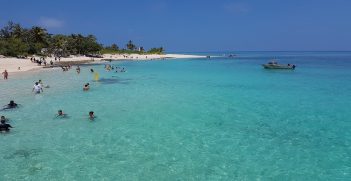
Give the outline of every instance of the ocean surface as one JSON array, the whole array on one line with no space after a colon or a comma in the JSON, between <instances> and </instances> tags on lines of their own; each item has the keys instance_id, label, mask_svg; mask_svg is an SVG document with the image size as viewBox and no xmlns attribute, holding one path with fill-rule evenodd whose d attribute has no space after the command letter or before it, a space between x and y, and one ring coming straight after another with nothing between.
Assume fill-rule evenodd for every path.
<instances>
[{"instance_id":1,"label":"ocean surface","mask_svg":"<svg viewBox=\"0 0 351 181\"><path fill-rule=\"evenodd\" d=\"M8 81L0 80L0 104L5 105L12 99L22 105L17 110L1 111L0 115L8 117L13 128L10 133L0 133L0 180L175 180L350 180L351 176L351 52L235 52L236 58L226 58L221 56L230 52L222 53L201 53L205 55L212 55L212 59L187 59L156 61L117 61L110 63L114 66L124 67L128 71L124 73L104 70L104 64L81 66L81 74L77 74L74 66L69 72L63 72L59 69L47 70L37 73L27 73L20 75L10 74ZM296 64L296 70L266 70L260 65L274 58L284 64ZM45 88L43 94L35 95L31 92L34 82L40 79L51 88ZM66 119L54 118L59 108L70 117ZM100 81L94 81L94 75L89 71L90 67L99 73ZM97 117L93 122L88 119L88 111L94 111ZM91 88L88 92L82 92L82 86L89 81Z\"/></svg>"}]
</instances>

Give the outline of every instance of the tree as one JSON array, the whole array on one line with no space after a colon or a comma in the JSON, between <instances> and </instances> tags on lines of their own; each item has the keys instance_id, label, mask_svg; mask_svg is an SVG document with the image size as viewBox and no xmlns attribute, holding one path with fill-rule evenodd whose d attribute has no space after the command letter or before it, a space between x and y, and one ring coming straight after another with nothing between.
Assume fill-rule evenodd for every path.
<instances>
[{"instance_id":1,"label":"tree","mask_svg":"<svg viewBox=\"0 0 351 181\"><path fill-rule=\"evenodd\" d=\"M112 44L111 47L112 50L119 50L119 46L118 48L117 44Z\"/></svg>"},{"instance_id":2,"label":"tree","mask_svg":"<svg viewBox=\"0 0 351 181\"><path fill-rule=\"evenodd\" d=\"M127 49L131 50L135 50L136 48L136 47L130 39L129 41L126 45Z\"/></svg>"},{"instance_id":3,"label":"tree","mask_svg":"<svg viewBox=\"0 0 351 181\"><path fill-rule=\"evenodd\" d=\"M84 48L83 50L84 54L92 53L96 53L102 49L102 46L101 45L97 43L96 38L94 35L89 35L86 37L84 37L83 42L83 48Z\"/></svg>"},{"instance_id":4,"label":"tree","mask_svg":"<svg viewBox=\"0 0 351 181\"><path fill-rule=\"evenodd\" d=\"M16 24L11 21L9 21L7 25L0 30L0 37L3 38L11 38L13 33L13 30L15 26L15 25Z\"/></svg>"},{"instance_id":5,"label":"tree","mask_svg":"<svg viewBox=\"0 0 351 181\"><path fill-rule=\"evenodd\" d=\"M15 57L21 55L22 55L26 56L29 48L26 44L23 43L21 39L12 37L5 40L0 40L0 54L7 56L11 56Z\"/></svg>"},{"instance_id":6,"label":"tree","mask_svg":"<svg viewBox=\"0 0 351 181\"><path fill-rule=\"evenodd\" d=\"M85 36L81 34L61 35L62 34L55 35L49 34L46 29L38 26L34 26L29 29L21 27L21 25L13 22L9 21L7 25L0 29L0 54L11 56L23 55L32 54L44 54L49 55L53 54L56 56L67 56L73 54L94 54L99 52L103 49L102 45L98 43L96 37L93 35L89 35ZM126 48L120 50L116 43L104 48L105 52L120 53L143 53L145 49L141 46L137 52L137 47L131 40L126 44ZM162 47L158 48L154 48L148 51L150 53L156 53L160 54L164 51Z\"/></svg>"},{"instance_id":7,"label":"tree","mask_svg":"<svg viewBox=\"0 0 351 181\"><path fill-rule=\"evenodd\" d=\"M57 35L55 35L50 38L49 47L49 53L54 54L54 56L59 57L66 56L70 54L68 50L68 38L69 40L68 36L63 35L59 34Z\"/></svg>"},{"instance_id":8,"label":"tree","mask_svg":"<svg viewBox=\"0 0 351 181\"><path fill-rule=\"evenodd\" d=\"M48 47L48 41L50 37L46 29L37 26L33 26L29 31L29 40L28 45L29 43L29 52L27 53L34 54L39 54L41 53L41 49L44 48Z\"/></svg>"},{"instance_id":9,"label":"tree","mask_svg":"<svg viewBox=\"0 0 351 181\"><path fill-rule=\"evenodd\" d=\"M163 47L159 47L161 48L151 48L148 52L148 53L155 54L163 54L164 50Z\"/></svg>"}]
</instances>

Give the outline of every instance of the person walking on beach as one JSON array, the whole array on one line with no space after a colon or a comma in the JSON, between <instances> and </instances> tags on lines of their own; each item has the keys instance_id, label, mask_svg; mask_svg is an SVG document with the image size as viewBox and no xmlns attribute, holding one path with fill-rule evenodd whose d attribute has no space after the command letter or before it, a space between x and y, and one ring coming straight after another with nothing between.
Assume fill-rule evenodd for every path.
<instances>
[{"instance_id":1,"label":"person walking on beach","mask_svg":"<svg viewBox=\"0 0 351 181\"><path fill-rule=\"evenodd\" d=\"M8 74L7 70L3 70L5 71L2 73L4 77L4 80L8 79Z\"/></svg>"}]
</instances>

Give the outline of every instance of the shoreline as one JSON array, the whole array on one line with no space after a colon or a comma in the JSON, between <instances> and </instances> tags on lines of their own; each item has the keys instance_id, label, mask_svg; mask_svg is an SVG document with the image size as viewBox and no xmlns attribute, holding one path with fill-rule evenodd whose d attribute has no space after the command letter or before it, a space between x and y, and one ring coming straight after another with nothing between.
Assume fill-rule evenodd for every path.
<instances>
[{"instance_id":1,"label":"shoreline","mask_svg":"<svg viewBox=\"0 0 351 181\"><path fill-rule=\"evenodd\" d=\"M152 61L159 60L178 59L191 58L189 59L198 58L206 58L206 56L195 55L175 54L164 54L160 55L156 54L147 54L143 55L135 54L104 54L102 58L97 58L82 56L72 56L65 58L63 58L59 61L55 61L53 57L47 57L46 60L48 64L47 66L42 65L38 65L35 63L31 62L30 58L20 59L22 58L16 58L10 57L0 58L0 71L1 73L6 69L9 73L14 74L18 74L24 72L33 72L37 71L40 72L40 70L63 66L68 65L74 65L95 64L99 64L104 62L113 61ZM54 62L53 66L50 65L50 61ZM38 59L40 58L37 56L32 56Z\"/></svg>"}]
</instances>

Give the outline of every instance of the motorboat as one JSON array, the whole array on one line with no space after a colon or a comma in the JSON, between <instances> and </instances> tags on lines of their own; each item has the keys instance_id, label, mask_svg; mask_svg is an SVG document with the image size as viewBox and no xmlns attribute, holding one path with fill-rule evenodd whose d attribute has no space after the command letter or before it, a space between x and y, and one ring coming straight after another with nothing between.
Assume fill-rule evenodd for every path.
<instances>
[{"instance_id":1,"label":"motorboat","mask_svg":"<svg viewBox=\"0 0 351 181\"><path fill-rule=\"evenodd\" d=\"M270 61L269 63L261 65L266 69L295 69L296 66L292 64L286 64L288 65L283 64L279 64L275 61Z\"/></svg>"}]
</instances>

